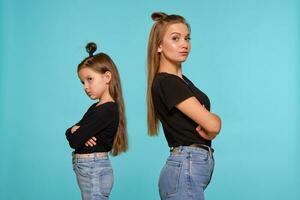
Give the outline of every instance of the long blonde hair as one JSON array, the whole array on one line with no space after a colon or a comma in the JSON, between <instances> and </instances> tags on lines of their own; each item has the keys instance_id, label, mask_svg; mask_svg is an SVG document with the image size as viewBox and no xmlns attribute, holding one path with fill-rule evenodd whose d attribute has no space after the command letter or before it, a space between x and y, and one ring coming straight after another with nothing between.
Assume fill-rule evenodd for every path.
<instances>
[{"instance_id":1,"label":"long blonde hair","mask_svg":"<svg viewBox=\"0 0 300 200\"><path fill-rule=\"evenodd\" d=\"M81 68L90 68L96 72L102 74L108 71L111 73L111 79L109 85L109 92L111 96L118 105L119 117L119 122L117 131L116 135L114 139L112 150L111 152L114 157L122 152L126 152L128 148L128 142L126 128L126 123L125 110L122 92L121 83L118 71L116 66L113 61L108 55L104 53L100 53L93 55L97 48L96 43L88 43L86 47L87 52L89 53L89 57L85 58L78 66L77 71L78 73Z\"/></svg>"},{"instance_id":2,"label":"long blonde hair","mask_svg":"<svg viewBox=\"0 0 300 200\"><path fill-rule=\"evenodd\" d=\"M168 15L162 12L155 12L150 16L155 22L152 27L149 37L148 43L147 60L147 72L148 76L147 85L147 111L148 133L151 136L156 136L158 133L158 119L154 109L153 101L152 96L152 89L151 91L153 81L155 76L158 71L160 62L160 54L157 50L162 41L164 35L168 26L178 23L182 23L186 25L191 32L190 27L186 20L182 16L178 15Z\"/></svg>"}]
</instances>

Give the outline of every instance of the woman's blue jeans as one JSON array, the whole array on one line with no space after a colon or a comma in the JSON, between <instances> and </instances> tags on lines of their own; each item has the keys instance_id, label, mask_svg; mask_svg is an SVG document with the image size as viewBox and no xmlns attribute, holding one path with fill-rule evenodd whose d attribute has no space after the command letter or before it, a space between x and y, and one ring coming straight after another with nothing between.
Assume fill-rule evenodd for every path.
<instances>
[{"instance_id":1,"label":"woman's blue jeans","mask_svg":"<svg viewBox=\"0 0 300 200\"><path fill-rule=\"evenodd\" d=\"M113 184L113 173L111 163L108 156L103 157L85 158L75 158L74 155L72 160L73 164L73 168L75 172L77 179L78 184L81 191L82 197L83 200L108 200Z\"/></svg>"},{"instance_id":2,"label":"woman's blue jeans","mask_svg":"<svg viewBox=\"0 0 300 200\"><path fill-rule=\"evenodd\" d=\"M163 200L204 200L204 191L210 182L214 167L214 162L213 153L211 149L208 151L204 149L196 147L182 146L178 146L175 151L171 153L166 162L166 163L161 172L159 180L159 188L160 198Z\"/></svg>"}]
</instances>

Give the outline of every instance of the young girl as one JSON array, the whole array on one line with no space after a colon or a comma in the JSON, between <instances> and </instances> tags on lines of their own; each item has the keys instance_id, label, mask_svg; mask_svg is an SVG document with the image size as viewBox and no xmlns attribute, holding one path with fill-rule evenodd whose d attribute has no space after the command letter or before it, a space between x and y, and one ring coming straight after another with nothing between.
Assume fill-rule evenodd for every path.
<instances>
[{"instance_id":1,"label":"young girl","mask_svg":"<svg viewBox=\"0 0 300 200\"><path fill-rule=\"evenodd\" d=\"M99 101L91 105L80 121L66 131L66 136L72 149L76 149L73 153L73 168L76 174L78 184L80 188L83 200L97 199L107 200L113 185L113 173L111 163L108 157L108 152L111 152L114 156L127 150L126 122L125 117L125 113L120 80L118 71L114 63L109 56L104 53L93 54L96 50L96 43L90 43L85 47L90 56L86 58L78 65L77 71L79 78L83 85L85 92L90 98L94 100L98 99Z\"/></svg>"},{"instance_id":2,"label":"young girl","mask_svg":"<svg viewBox=\"0 0 300 200\"><path fill-rule=\"evenodd\" d=\"M201 91L186 77L182 73L182 64L187 58L191 48L190 41L190 27L184 18L178 15L168 15L164 13L153 13L152 18L155 22L150 33L148 47L148 86L147 90L148 122L148 130L150 135L157 135L158 127L158 119L162 124L163 130L171 152L164 167L161 172L159 182L159 190L161 199L176 200L204 200L204 191L210 181L214 165L213 150L211 147L211 140L214 139L219 132L221 127L221 122L218 116L210 112L210 102L208 97Z\"/></svg>"}]
</instances>

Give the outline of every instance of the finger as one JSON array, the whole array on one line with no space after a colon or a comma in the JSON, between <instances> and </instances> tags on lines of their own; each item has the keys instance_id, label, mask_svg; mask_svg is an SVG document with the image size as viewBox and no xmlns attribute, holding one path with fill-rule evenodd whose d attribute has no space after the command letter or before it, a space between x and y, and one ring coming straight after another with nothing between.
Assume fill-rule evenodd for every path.
<instances>
[{"instance_id":1,"label":"finger","mask_svg":"<svg viewBox=\"0 0 300 200\"><path fill-rule=\"evenodd\" d=\"M93 139L91 139L89 140L92 145L93 143L93 146L97 144L96 143Z\"/></svg>"},{"instance_id":2,"label":"finger","mask_svg":"<svg viewBox=\"0 0 300 200\"><path fill-rule=\"evenodd\" d=\"M97 141L97 138L95 137L90 138L95 141Z\"/></svg>"},{"instance_id":3,"label":"finger","mask_svg":"<svg viewBox=\"0 0 300 200\"><path fill-rule=\"evenodd\" d=\"M93 147L94 145L89 141L87 142L89 146Z\"/></svg>"},{"instance_id":4,"label":"finger","mask_svg":"<svg viewBox=\"0 0 300 200\"><path fill-rule=\"evenodd\" d=\"M207 140L211 140L211 138L209 138L209 137L205 131L201 130L202 131L199 131L200 136Z\"/></svg>"},{"instance_id":5,"label":"finger","mask_svg":"<svg viewBox=\"0 0 300 200\"><path fill-rule=\"evenodd\" d=\"M202 132L203 130L199 125L196 129L196 130L199 134L201 130Z\"/></svg>"}]
</instances>

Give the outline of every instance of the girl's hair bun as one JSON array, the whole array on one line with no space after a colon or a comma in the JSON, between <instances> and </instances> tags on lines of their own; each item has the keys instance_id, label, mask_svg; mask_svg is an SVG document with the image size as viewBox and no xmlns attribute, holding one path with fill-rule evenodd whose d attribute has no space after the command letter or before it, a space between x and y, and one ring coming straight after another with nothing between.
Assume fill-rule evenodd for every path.
<instances>
[{"instance_id":1,"label":"girl's hair bun","mask_svg":"<svg viewBox=\"0 0 300 200\"><path fill-rule=\"evenodd\" d=\"M154 14L153 12L151 16L152 20L157 21L161 21L167 17L168 15L166 13L160 12L154 12Z\"/></svg>"},{"instance_id":2,"label":"girl's hair bun","mask_svg":"<svg viewBox=\"0 0 300 200\"><path fill-rule=\"evenodd\" d=\"M92 57L94 52L97 50L97 46L96 43L92 42L88 43L86 46L86 50L89 55L89 57Z\"/></svg>"}]
</instances>

